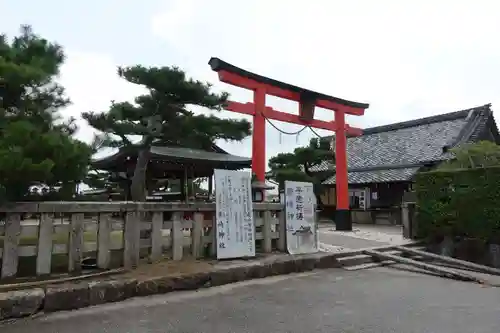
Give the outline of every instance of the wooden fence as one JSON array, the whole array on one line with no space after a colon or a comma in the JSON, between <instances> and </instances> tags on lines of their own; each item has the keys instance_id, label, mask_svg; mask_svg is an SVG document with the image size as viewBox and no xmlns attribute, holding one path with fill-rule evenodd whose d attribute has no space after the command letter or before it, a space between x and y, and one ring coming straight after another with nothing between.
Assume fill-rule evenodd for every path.
<instances>
[{"instance_id":1,"label":"wooden fence","mask_svg":"<svg viewBox=\"0 0 500 333\"><path fill-rule=\"evenodd\" d=\"M214 224L215 204L205 203L195 204L108 202L45 202L43 203L18 203L0 207L0 245L1 279L33 275L42 276L50 274L64 266L63 270L72 273L79 273L82 269L82 260L88 257L95 258L95 263L98 269L108 269L114 267L132 268L137 266L142 257L154 262L166 256L174 260L181 260L187 255L197 258L216 255ZM285 251L286 247L285 239L286 233L283 205L276 203L253 203L256 231L255 236L257 252Z\"/></svg>"}]
</instances>

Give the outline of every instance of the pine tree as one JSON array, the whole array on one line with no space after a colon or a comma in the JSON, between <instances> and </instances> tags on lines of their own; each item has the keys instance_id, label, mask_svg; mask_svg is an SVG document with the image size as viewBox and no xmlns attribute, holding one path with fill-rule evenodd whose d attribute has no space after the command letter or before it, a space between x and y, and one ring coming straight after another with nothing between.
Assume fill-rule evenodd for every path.
<instances>
[{"instance_id":1,"label":"pine tree","mask_svg":"<svg viewBox=\"0 0 500 333\"><path fill-rule=\"evenodd\" d=\"M232 140L241 140L250 134L250 125L248 121L244 120L221 119L212 115L208 116L195 114L188 107L194 105L200 106L211 110L222 110L228 98L228 93L217 94L211 91L211 84L187 78L185 72L176 67L145 67L139 65L130 67L119 67L118 72L120 77L132 83L144 86L149 92L135 98L135 103L123 102L116 103L112 101L110 109L106 112L87 112L82 115L87 122L102 134L98 139L103 147L111 147L120 148L128 146L138 146L138 156L132 180L131 193L133 201L145 201L146 191L145 181L147 168L150 159L150 149L153 143L157 145L178 146L201 149L209 149L217 139ZM132 140L133 136L140 138L137 143Z\"/></svg>"},{"instance_id":2,"label":"pine tree","mask_svg":"<svg viewBox=\"0 0 500 333\"><path fill-rule=\"evenodd\" d=\"M64 92L64 88L54 81L65 58L63 50L58 44L50 42L34 33L30 26L23 26L19 35L9 41L6 35L0 35L0 180L1 198L11 200L20 200L26 197L31 185L42 184L51 187L62 187L61 193L73 193L77 183L82 180L85 175L92 151L90 146L76 140L72 136L77 129L73 119L63 120L58 111L70 103Z\"/></svg>"},{"instance_id":3,"label":"pine tree","mask_svg":"<svg viewBox=\"0 0 500 333\"><path fill-rule=\"evenodd\" d=\"M333 152L330 149L330 142L319 138L312 138L308 146L296 148L293 153L281 153L275 156L270 159L268 165L270 169L268 173L268 178L277 182L280 189L284 189L284 182L287 180L291 181L308 182L313 183L317 202L321 204L320 194L325 190L321 183L331 174L318 173L314 173L309 170L313 167L320 164L324 161L334 158Z\"/></svg>"}]
</instances>

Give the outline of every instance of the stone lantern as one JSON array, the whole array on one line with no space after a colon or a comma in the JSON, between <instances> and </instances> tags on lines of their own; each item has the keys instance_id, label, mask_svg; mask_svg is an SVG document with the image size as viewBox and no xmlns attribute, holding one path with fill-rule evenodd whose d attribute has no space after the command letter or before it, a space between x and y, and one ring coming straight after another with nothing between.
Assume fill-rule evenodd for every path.
<instances>
[{"instance_id":1,"label":"stone lantern","mask_svg":"<svg viewBox=\"0 0 500 333\"><path fill-rule=\"evenodd\" d=\"M252 201L257 203L264 202L265 198L265 191L274 189L274 187L268 185L264 182L258 181L253 181L251 187L252 185Z\"/></svg>"}]
</instances>

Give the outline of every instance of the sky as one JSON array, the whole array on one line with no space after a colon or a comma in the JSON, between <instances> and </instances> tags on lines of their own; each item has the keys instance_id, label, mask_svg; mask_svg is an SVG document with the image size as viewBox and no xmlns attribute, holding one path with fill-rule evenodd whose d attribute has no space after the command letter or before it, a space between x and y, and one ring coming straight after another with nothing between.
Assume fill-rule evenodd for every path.
<instances>
[{"instance_id":1,"label":"sky","mask_svg":"<svg viewBox=\"0 0 500 333\"><path fill-rule=\"evenodd\" d=\"M192 77L213 83L216 91L228 91L234 101L251 102L251 92L218 82L217 74L209 69L208 60L214 56L251 71L299 86L337 97L371 104L363 117L350 116L347 120L349 124L363 128L465 109L492 102L495 116L500 116L500 2L493 0L404 0L311 0L307 1L289 0L209 0L101 0L73 1L51 0L0 0L0 31L10 36L17 34L20 24L30 24L37 34L64 45L67 58L59 77L73 103L62 115L78 117L82 111L107 111L111 101L130 101L144 90L117 77L116 68L121 65L179 66ZM268 124L266 142L267 158L306 144L314 135L307 129L299 135L282 135ZM251 138L238 143L219 142L220 146L236 155L251 156ZM268 97L267 105L286 112L298 114L296 103L276 98ZM78 138L88 141L92 138L92 129L81 119ZM282 131L292 132L302 129L299 125L272 122ZM319 119L334 120L331 111L318 109L315 113ZM224 110L217 115L226 118L244 117ZM323 136L331 133L319 131Z\"/></svg>"}]
</instances>

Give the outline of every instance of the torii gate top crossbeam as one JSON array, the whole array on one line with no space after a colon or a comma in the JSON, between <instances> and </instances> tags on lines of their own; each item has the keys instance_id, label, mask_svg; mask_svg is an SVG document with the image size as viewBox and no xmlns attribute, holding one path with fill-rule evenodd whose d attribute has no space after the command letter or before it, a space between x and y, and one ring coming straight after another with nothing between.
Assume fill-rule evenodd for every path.
<instances>
[{"instance_id":1,"label":"torii gate top crossbeam","mask_svg":"<svg viewBox=\"0 0 500 333\"><path fill-rule=\"evenodd\" d=\"M316 106L337 111L342 111L346 114L359 115L363 115L365 109L369 108L369 104L356 102L343 99L327 95L296 86L273 79L253 73L228 63L218 58L212 57L209 62L211 69L219 74L219 79L223 82L244 88L253 90L262 85L266 85L266 93L274 96L299 102L305 97L309 99L316 99ZM248 80L240 80L241 76Z\"/></svg>"}]
</instances>

